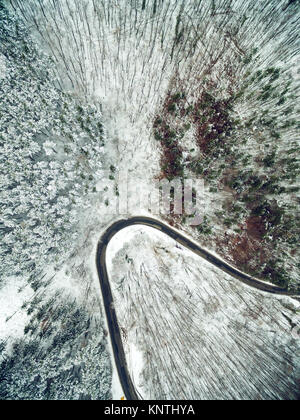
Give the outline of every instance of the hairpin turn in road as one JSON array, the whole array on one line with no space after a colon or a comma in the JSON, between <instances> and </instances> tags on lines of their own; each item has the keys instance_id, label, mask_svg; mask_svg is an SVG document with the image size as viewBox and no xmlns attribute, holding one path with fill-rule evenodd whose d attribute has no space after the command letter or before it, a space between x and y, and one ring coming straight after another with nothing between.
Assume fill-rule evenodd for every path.
<instances>
[{"instance_id":1,"label":"hairpin turn in road","mask_svg":"<svg viewBox=\"0 0 300 420\"><path fill-rule=\"evenodd\" d=\"M137 400L141 399L135 389L128 370L120 329L117 318L106 265L106 253L107 247L110 241L118 232L127 227L137 225L149 226L164 233L194 253L203 258L226 273L245 284L261 291L277 295L282 295L296 297L295 294L279 287L256 279L240 271L195 243L184 235L161 221L147 217L140 216L120 220L112 224L103 234L98 244L96 261L98 273L110 335L115 361L117 368L120 381L125 395L128 400Z\"/></svg>"}]
</instances>

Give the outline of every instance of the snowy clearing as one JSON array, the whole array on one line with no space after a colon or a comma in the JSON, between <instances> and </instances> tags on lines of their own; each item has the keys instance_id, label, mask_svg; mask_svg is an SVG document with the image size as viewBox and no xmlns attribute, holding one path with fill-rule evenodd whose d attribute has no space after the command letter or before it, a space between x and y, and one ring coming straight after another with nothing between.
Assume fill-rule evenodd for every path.
<instances>
[{"instance_id":1,"label":"snowy clearing","mask_svg":"<svg viewBox=\"0 0 300 420\"><path fill-rule=\"evenodd\" d=\"M108 266L118 319L122 331L129 369L133 374L135 385L144 398L151 399L294 399L299 396L298 384L300 360L297 350L300 343L292 337L290 320L296 319L300 306L296 300L271 296L243 285L178 245L163 234L146 227L125 228L113 238L108 248Z\"/></svg>"}]
</instances>

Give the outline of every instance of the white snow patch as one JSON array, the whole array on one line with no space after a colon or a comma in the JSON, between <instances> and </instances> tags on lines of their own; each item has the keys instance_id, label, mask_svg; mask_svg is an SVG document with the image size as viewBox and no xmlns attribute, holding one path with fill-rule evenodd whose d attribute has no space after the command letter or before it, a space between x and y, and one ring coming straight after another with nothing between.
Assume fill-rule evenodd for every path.
<instances>
[{"instance_id":1,"label":"white snow patch","mask_svg":"<svg viewBox=\"0 0 300 420\"><path fill-rule=\"evenodd\" d=\"M23 336L24 334L24 329L29 319L25 308L21 309L24 302L31 300L34 296L34 292L30 286L26 285L26 283L20 279L11 277L0 291L0 338L4 341L8 340L12 341Z\"/></svg>"},{"instance_id":2,"label":"white snow patch","mask_svg":"<svg viewBox=\"0 0 300 420\"><path fill-rule=\"evenodd\" d=\"M7 62L6 57L2 54L0 52L0 80L5 78L7 73Z\"/></svg>"}]
</instances>

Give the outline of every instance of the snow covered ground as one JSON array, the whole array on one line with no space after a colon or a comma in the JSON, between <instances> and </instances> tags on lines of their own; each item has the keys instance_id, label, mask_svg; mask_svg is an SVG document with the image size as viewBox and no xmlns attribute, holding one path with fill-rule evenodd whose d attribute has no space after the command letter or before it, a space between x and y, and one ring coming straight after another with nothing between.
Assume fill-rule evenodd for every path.
<instances>
[{"instance_id":1,"label":"snow covered ground","mask_svg":"<svg viewBox=\"0 0 300 420\"><path fill-rule=\"evenodd\" d=\"M24 307L22 308L24 302L29 301L35 296L35 292L33 290L24 280L16 278L9 278L6 283L2 288L0 294L0 334L1 340L13 342L14 340L23 336L24 334L24 329L29 319L26 311Z\"/></svg>"},{"instance_id":2,"label":"snow covered ground","mask_svg":"<svg viewBox=\"0 0 300 420\"><path fill-rule=\"evenodd\" d=\"M137 226L124 229L113 238L108 248L108 265L114 299L130 371L137 389L145 399L296 399L299 395L298 381L300 372L299 339L295 339L292 334L294 323L299 323L300 304L296 300L273 296L247 287L183 248L165 235L150 228Z\"/></svg>"},{"instance_id":3,"label":"snow covered ground","mask_svg":"<svg viewBox=\"0 0 300 420\"><path fill-rule=\"evenodd\" d=\"M92 0L26 1L13 0L4 2L0 0L0 4L10 4L12 22L17 23L0 48L10 49L8 61L0 52L0 82L6 108L1 117L0 133L5 139L1 164L4 186L1 199L5 238L2 242L0 294L0 360L9 360L2 367L8 378L0 388L2 398L111 398L120 399L122 395L112 358L101 302L95 259L97 240L117 216L108 212L106 207L117 198L116 169L126 170L138 186L147 188L159 174L161 153L153 135L153 121L176 73L197 77L198 67L189 67L188 52L194 52L202 70L207 72L207 61L214 62L223 46L223 26L218 23L226 21L229 34L236 29L230 18L239 11L238 21L243 26L247 19L249 1L200 2L171 0L162 2L124 1L96 2ZM169 242L166 238L150 232L139 234L126 231L128 246L119 238L119 251L110 270L116 275L112 282L122 281L121 272L125 275L123 286L116 292L117 307L124 322L124 341L134 382L144 397L164 398L227 397L294 397L298 362L296 355L297 346L291 337L289 321L281 313L291 318L296 303L259 294L239 285ZM219 197L206 192L207 205L213 210L221 210ZM247 28L261 20L255 20L255 9L251 9ZM262 39L262 31L255 31L255 43ZM78 307L83 315L74 327ZM2 353L2 345L8 337L10 345ZM262 52L266 60L272 50L268 47ZM110 171L110 179L103 177L102 169ZM244 327L244 335L239 338L235 332ZM193 147L192 138L185 138L187 146ZM259 11L266 3L260 0L256 5ZM239 355L231 361L231 348ZM220 366L216 354L221 358L228 357ZM273 8L277 13L282 6L278 3ZM278 377L282 387L274 389ZM265 382L265 389L260 389L259 380ZM218 384L206 379L218 377ZM14 269L21 278L11 277ZM253 31L245 30L248 40ZM282 47L283 60L288 54ZM209 364L211 352L216 357ZM133 186L131 197L137 197ZM51 346L60 342L59 349ZM31 42L27 29L34 38Z\"/></svg>"}]
</instances>

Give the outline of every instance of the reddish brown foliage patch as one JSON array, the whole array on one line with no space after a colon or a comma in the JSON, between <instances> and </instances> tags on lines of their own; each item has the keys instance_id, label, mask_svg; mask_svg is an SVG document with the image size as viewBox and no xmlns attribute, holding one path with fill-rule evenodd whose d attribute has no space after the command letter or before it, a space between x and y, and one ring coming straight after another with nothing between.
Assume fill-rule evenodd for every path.
<instances>
[{"instance_id":1,"label":"reddish brown foliage patch","mask_svg":"<svg viewBox=\"0 0 300 420\"><path fill-rule=\"evenodd\" d=\"M247 266L249 262L253 263L258 260L261 265L264 261L266 256L264 249L261 244L261 243L247 236L243 236L232 241L232 255L236 263L237 264L241 263Z\"/></svg>"},{"instance_id":2,"label":"reddish brown foliage patch","mask_svg":"<svg viewBox=\"0 0 300 420\"><path fill-rule=\"evenodd\" d=\"M264 236L266 233L266 229L264 221L262 217L256 216L252 216L246 221L247 231L248 236L254 238L252 239L262 240Z\"/></svg>"},{"instance_id":3,"label":"reddish brown foliage patch","mask_svg":"<svg viewBox=\"0 0 300 420\"><path fill-rule=\"evenodd\" d=\"M217 241L220 252L226 247L236 266L250 273L260 272L261 266L269 261L271 255L264 243L263 240L266 230L265 224L263 218L259 216L250 216L245 222L245 224L241 225L242 233L237 235L231 234L225 234L225 238Z\"/></svg>"},{"instance_id":4,"label":"reddish brown foliage patch","mask_svg":"<svg viewBox=\"0 0 300 420\"><path fill-rule=\"evenodd\" d=\"M172 146L170 147L163 147L163 151L164 151L163 155L161 159L161 164L163 171L164 177L170 179L176 178L177 177L182 176L181 162L182 160L182 150L177 143Z\"/></svg>"},{"instance_id":5,"label":"reddish brown foliage patch","mask_svg":"<svg viewBox=\"0 0 300 420\"><path fill-rule=\"evenodd\" d=\"M183 176L182 159L183 161L183 151L177 139L177 133L173 130L167 122L170 116L175 111L178 104L183 98L175 96L169 92L164 103L162 116L157 116L154 122L155 138L161 143L162 149L161 165L162 171L161 177L171 179Z\"/></svg>"},{"instance_id":6,"label":"reddish brown foliage patch","mask_svg":"<svg viewBox=\"0 0 300 420\"><path fill-rule=\"evenodd\" d=\"M255 273L256 271L260 271L261 265L269 260L269 254L266 249L260 241L249 236L246 231L239 235L226 235L225 238L220 240L218 238L217 242L219 249L227 259L228 255L224 252L224 248L226 247L234 262L236 266L250 273Z\"/></svg>"},{"instance_id":7,"label":"reddish brown foliage patch","mask_svg":"<svg viewBox=\"0 0 300 420\"><path fill-rule=\"evenodd\" d=\"M193 114L193 119L197 129L197 143L204 154L209 154L213 145L217 142L221 142L223 138L229 135L232 129L232 123L229 114L231 100L217 100L207 92L203 92L195 106Z\"/></svg>"}]
</instances>

